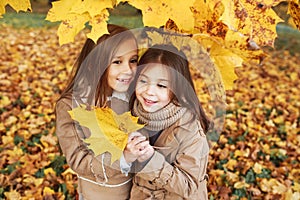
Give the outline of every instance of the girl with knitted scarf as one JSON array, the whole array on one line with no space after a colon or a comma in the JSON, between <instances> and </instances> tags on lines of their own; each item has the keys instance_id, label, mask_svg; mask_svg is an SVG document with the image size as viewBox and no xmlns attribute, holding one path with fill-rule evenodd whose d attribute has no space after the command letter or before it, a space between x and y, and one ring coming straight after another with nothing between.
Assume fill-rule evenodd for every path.
<instances>
[{"instance_id":1,"label":"girl with knitted scarf","mask_svg":"<svg viewBox=\"0 0 300 200\"><path fill-rule=\"evenodd\" d=\"M136 160L131 167L131 171L136 172L133 182L130 199L136 200L145 199L185 199L198 200L207 199L207 189L206 184L207 178L206 171L208 159L209 146L207 141L206 134L211 124L204 111L197 97L189 69L189 64L183 52L179 51L173 45L155 45L147 50L140 59L135 82L134 80L135 91L131 99L131 108L133 115L139 117L139 121L146 125L143 129L139 131L149 139L149 144L142 149L136 149L138 145L134 146L127 145L125 150L137 155ZM143 155L138 154L143 151Z\"/></svg>"}]
</instances>

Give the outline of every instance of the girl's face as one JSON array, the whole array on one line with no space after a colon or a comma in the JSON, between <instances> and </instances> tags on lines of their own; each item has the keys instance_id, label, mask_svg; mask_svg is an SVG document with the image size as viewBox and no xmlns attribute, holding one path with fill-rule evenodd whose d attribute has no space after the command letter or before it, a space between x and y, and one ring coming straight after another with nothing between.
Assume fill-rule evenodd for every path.
<instances>
[{"instance_id":1,"label":"girl's face","mask_svg":"<svg viewBox=\"0 0 300 200\"><path fill-rule=\"evenodd\" d=\"M137 45L135 41L136 40L131 39L124 42L120 45L112 59L112 61L109 67L108 68L108 84L114 91L121 92L126 92L128 89L130 84L134 78L136 70L137 65L138 55Z\"/></svg>"},{"instance_id":2,"label":"girl's face","mask_svg":"<svg viewBox=\"0 0 300 200\"><path fill-rule=\"evenodd\" d=\"M142 71L138 78L135 91L137 99L141 104L144 110L148 112L154 112L162 108L168 104L171 100L170 95L170 81L169 74L166 67L161 64L148 64Z\"/></svg>"}]
</instances>

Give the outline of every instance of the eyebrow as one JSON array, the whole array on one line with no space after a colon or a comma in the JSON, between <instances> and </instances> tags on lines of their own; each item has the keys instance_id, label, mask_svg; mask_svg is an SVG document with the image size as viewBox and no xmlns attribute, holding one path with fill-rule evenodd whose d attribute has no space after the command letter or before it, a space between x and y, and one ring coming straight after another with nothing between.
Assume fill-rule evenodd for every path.
<instances>
[{"instance_id":1,"label":"eyebrow","mask_svg":"<svg viewBox=\"0 0 300 200\"><path fill-rule=\"evenodd\" d=\"M123 55L114 55L113 58L120 58L124 56L126 54L121 54ZM132 54L131 57L138 57L138 53L134 54Z\"/></svg>"},{"instance_id":2,"label":"eyebrow","mask_svg":"<svg viewBox=\"0 0 300 200\"><path fill-rule=\"evenodd\" d=\"M159 81L164 81L169 82L169 80L160 78L156 79ZM149 77L143 74L141 74L139 75L149 79Z\"/></svg>"}]
</instances>

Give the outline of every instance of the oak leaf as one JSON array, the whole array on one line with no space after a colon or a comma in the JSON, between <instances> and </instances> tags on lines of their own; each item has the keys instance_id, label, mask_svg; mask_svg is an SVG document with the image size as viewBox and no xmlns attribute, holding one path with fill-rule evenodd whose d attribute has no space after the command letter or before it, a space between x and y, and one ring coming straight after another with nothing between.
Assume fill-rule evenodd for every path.
<instances>
[{"instance_id":1,"label":"oak leaf","mask_svg":"<svg viewBox=\"0 0 300 200\"><path fill-rule=\"evenodd\" d=\"M72 109L69 113L71 115L72 119L78 121L80 125L87 127L91 132L91 136L83 141L89 144L89 148L94 151L95 155L99 155L105 152L109 152L111 155L111 161L112 163L120 158L125 147L127 143L128 134L142 128L144 126L137 123L138 118L133 116L128 112L118 115L110 108L104 108L94 107L90 109L92 110L87 110L85 105Z\"/></svg>"}]
</instances>

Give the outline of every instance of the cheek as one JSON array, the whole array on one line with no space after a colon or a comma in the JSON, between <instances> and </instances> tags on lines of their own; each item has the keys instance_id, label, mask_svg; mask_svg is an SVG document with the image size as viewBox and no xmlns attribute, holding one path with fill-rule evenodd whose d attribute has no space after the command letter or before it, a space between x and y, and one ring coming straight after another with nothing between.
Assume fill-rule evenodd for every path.
<instances>
[{"instance_id":1,"label":"cheek","mask_svg":"<svg viewBox=\"0 0 300 200\"><path fill-rule=\"evenodd\" d=\"M165 102L169 103L171 100L171 95L170 91L168 91L164 92L164 95L162 96L162 100Z\"/></svg>"},{"instance_id":2,"label":"cheek","mask_svg":"<svg viewBox=\"0 0 300 200\"><path fill-rule=\"evenodd\" d=\"M116 70L112 69L114 68L109 67L107 76L108 78L109 79L114 78L116 75Z\"/></svg>"},{"instance_id":3,"label":"cheek","mask_svg":"<svg viewBox=\"0 0 300 200\"><path fill-rule=\"evenodd\" d=\"M137 97L139 97L140 96L142 91L141 90L140 86L138 85L136 85L136 87L135 92Z\"/></svg>"},{"instance_id":4,"label":"cheek","mask_svg":"<svg viewBox=\"0 0 300 200\"><path fill-rule=\"evenodd\" d=\"M140 81L137 81L135 88L136 93L141 94L142 93L144 89L143 90L143 85L138 82Z\"/></svg>"}]
</instances>

